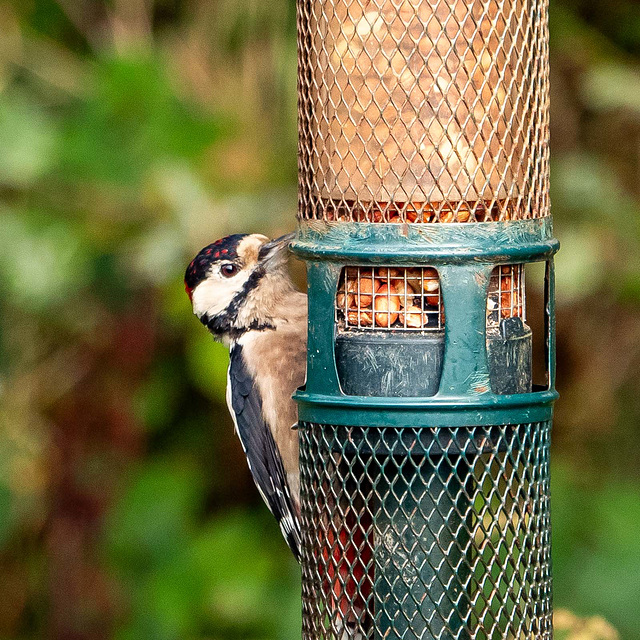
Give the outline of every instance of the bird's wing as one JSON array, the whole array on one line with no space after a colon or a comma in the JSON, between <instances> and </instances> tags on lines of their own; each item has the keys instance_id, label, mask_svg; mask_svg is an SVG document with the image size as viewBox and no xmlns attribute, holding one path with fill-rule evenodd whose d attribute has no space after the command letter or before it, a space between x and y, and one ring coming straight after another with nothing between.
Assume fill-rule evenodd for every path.
<instances>
[{"instance_id":1,"label":"bird's wing","mask_svg":"<svg viewBox=\"0 0 640 640\"><path fill-rule=\"evenodd\" d=\"M291 495L281 457L268 424L263 415L261 398L257 387L247 368L242 352L242 346L236 343L231 347L227 389L227 403L247 459L248 465L256 485L265 502L277 521L286 540L296 559L300 559L300 525Z\"/></svg>"}]
</instances>

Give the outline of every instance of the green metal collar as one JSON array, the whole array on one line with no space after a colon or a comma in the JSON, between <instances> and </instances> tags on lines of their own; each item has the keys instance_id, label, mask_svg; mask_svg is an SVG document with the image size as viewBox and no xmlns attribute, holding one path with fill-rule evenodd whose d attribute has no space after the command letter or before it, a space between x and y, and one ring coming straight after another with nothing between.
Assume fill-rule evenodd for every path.
<instances>
[{"instance_id":1,"label":"green metal collar","mask_svg":"<svg viewBox=\"0 0 640 640\"><path fill-rule=\"evenodd\" d=\"M291 245L292 251L302 259L329 260L342 260L346 256L357 261L388 264L408 261L413 264L425 264L454 263L471 259L500 263L513 262L525 262L544 259L554 254L559 249L559 242L552 236L552 218L500 222L465 224L400 224L334 223L319 221L301 221L295 241Z\"/></svg>"},{"instance_id":2,"label":"green metal collar","mask_svg":"<svg viewBox=\"0 0 640 640\"><path fill-rule=\"evenodd\" d=\"M460 427L540 422L552 420L553 404L558 397L556 390L539 391L527 394L505 395L484 394L475 398L462 396L455 398L434 396L430 398L391 398L343 396L312 394L302 389L293 396L299 404L299 421L327 424L372 425L383 427Z\"/></svg>"}]
</instances>

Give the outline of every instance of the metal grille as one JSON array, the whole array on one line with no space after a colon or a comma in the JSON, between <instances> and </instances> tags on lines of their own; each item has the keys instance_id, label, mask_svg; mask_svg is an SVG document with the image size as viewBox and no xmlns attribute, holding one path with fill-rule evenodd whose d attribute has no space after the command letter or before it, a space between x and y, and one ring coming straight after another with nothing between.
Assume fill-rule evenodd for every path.
<instances>
[{"instance_id":1,"label":"metal grille","mask_svg":"<svg viewBox=\"0 0 640 640\"><path fill-rule=\"evenodd\" d=\"M434 331L441 330L444 324L444 314L441 300L439 278L436 269L431 267L371 267L356 266L344 268L339 284L335 307L336 319L339 330L362 329L390 330L403 329L414 331Z\"/></svg>"},{"instance_id":2,"label":"metal grille","mask_svg":"<svg viewBox=\"0 0 640 640\"><path fill-rule=\"evenodd\" d=\"M487 329L498 329L502 319L514 317L520 317L526 323L526 305L524 265L503 265L495 268L492 273L489 286L489 292L487 302Z\"/></svg>"},{"instance_id":3,"label":"metal grille","mask_svg":"<svg viewBox=\"0 0 640 640\"><path fill-rule=\"evenodd\" d=\"M364 428L303 423L299 426L303 546L303 636L304 640L358 638L488 639L552 638L549 505L549 422L506 426L457 428Z\"/></svg>"},{"instance_id":4,"label":"metal grille","mask_svg":"<svg viewBox=\"0 0 640 640\"><path fill-rule=\"evenodd\" d=\"M548 66L547 0L298 0L299 106L299 214L302 219L371 222L479 222L548 216Z\"/></svg>"}]
</instances>

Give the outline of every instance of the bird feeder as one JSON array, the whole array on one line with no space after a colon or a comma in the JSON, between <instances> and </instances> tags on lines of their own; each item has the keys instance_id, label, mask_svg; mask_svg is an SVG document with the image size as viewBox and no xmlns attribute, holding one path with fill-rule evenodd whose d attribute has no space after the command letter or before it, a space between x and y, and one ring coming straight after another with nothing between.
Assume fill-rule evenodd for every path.
<instances>
[{"instance_id":1,"label":"bird feeder","mask_svg":"<svg viewBox=\"0 0 640 640\"><path fill-rule=\"evenodd\" d=\"M554 390L554 314L553 257L558 245L552 234L548 195L548 45L546 0L298 0L299 90L299 224L293 250L307 262L309 305L307 385L298 391L302 520L303 636L306 640L325 638L479 639L551 637L551 599L548 456ZM546 379L537 385L532 382L532 332L527 322L525 266L544 262Z\"/></svg>"}]
</instances>

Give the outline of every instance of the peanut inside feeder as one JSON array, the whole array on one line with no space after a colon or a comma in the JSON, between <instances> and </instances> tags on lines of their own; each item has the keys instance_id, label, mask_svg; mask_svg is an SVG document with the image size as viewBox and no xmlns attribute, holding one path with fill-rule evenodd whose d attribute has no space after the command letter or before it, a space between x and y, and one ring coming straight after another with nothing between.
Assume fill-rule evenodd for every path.
<instances>
[{"instance_id":1,"label":"peanut inside feeder","mask_svg":"<svg viewBox=\"0 0 640 640\"><path fill-rule=\"evenodd\" d=\"M524 264L517 265L502 265L494 269L491 276L487 304L487 326L490 330L499 328L501 320L508 318L519 317L524 323L526 319Z\"/></svg>"},{"instance_id":2,"label":"peanut inside feeder","mask_svg":"<svg viewBox=\"0 0 640 640\"><path fill-rule=\"evenodd\" d=\"M549 207L543 189L547 165L545 138L546 120L534 117L540 106L540 96L546 89L535 66L540 55L537 35L545 27L541 17L528 12L525 0L432 0L360 0L349 2L311 1L303 22L306 29L302 42L301 86L305 88L301 109L302 158L300 174L302 217L354 222L481 222L547 216ZM535 46L528 49L525 43L532 38ZM529 145L539 147L533 154Z\"/></svg>"},{"instance_id":3,"label":"peanut inside feeder","mask_svg":"<svg viewBox=\"0 0 640 640\"><path fill-rule=\"evenodd\" d=\"M433 267L346 267L342 276L336 298L336 319L341 330L360 329L398 329L435 331L443 328L444 314L441 302L438 272Z\"/></svg>"}]
</instances>

